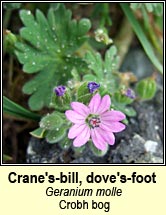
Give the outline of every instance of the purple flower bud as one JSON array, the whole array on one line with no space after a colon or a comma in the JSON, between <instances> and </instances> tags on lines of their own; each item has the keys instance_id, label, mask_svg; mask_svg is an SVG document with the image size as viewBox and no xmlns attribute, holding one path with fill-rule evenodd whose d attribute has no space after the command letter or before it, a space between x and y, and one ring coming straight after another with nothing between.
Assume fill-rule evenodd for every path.
<instances>
[{"instance_id":1,"label":"purple flower bud","mask_svg":"<svg viewBox=\"0 0 166 215\"><path fill-rule=\"evenodd\" d=\"M97 84L96 82L89 82L87 86L88 88L90 93L92 93L101 86L99 85L101 84Z\"/></svg>"},{"instance_id":2,"label":"purple flower bud","mask_svg":"<svg viewBox=\"0 0 166 215\"><path fill-rule=\"evenodd\" d=\"M61 85L62 86L58 86L54 88L54 92L55 92L57 96L63 96L66 90L66 87Z\"/></svg>"},{"instance_id":3,"label":"purple flower bud","mask_svg":"<svg viewBox=\"0 0 166 215\"><path fill-rule=\"evenodd\" d=\"M134 91L132 89L128 88L125 93L126 96L132 99L136 99L134 98L136 97Z\"/></svg>"}]
</instances>

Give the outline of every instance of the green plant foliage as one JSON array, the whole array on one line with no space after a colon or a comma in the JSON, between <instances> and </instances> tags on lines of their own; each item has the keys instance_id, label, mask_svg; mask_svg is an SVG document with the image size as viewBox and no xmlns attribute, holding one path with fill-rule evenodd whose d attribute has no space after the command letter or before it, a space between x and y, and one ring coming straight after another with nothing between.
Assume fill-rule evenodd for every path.
<instances>
[{"instance_id":1,"label":"green plant foliage","mask_svg":"<svg viewBox=\"0 0 166 215\"><path fill-rule=\"evenodd\" d=\"M53 112L52 114L48 114L41 119L40 123L40 127L46 130L53 130L61 127L63 123L63 120L60 113L58 112Z\"/></svg>"},{"instance_id":2,"label":"green plant foliage","mask_svg":"<svg viewBox=\"0 0 166 215\"><path fill-rule=\"evenodd\" d=\"M117 103L121 103L127 105L132 103L133 101L134 100L130 98L125 95L124 95L119 91L114 94L114 98Z\"/></svg>"},{"instance_id":3,"label":"green plant foliage","mask_svg":"<svg viewBox=\"0 0 166 215\"><path fill-rule=\"evenodd\" d=\"M30 132L31 135L37 138L44 138L45 136L45 129L38 127L40 128L35 129L34 131Z\"/></svg>"},{"instance_id":4,"label":"green plant foliage","mask_svg":"<svg viewBox=\"0 0 166 215\"><path fill-rule=\"evenodd\" d=\"M19 105L7 98L8 97L3 96L3 109L4 113L14 116L14 117L27 119L36 120L36 121L40 120L40 116L39 115L32 112L26 109Z\"/></svg>"},{"instance_id":5,"label":"green plant foliage","mask_svg":"<svg viewBox=\"0 0 166 215\"><path fill-rule=\"evenodd\" d=\"M59 111L64 111L70 108L71 97L69 89L66 89L66 91L63 96L57 96L55 92L52 93L52 96L50 106Z\"/></svg>"},{"instance_id":6,"label":"green plant foliage","mask_svg":"<svg viewBox=\"0 0 166 215\"><path fill-rule=\"evenodd\" d=\"M34 110L38 110L50 103L51 95L53 87L59 84L64 83L71 77L71 71L75 65L80 73L85 67L85 62L75 54L76 50L85 42L87 38L86 33L90 29L91 25L89 19L82 19L79 21L71 20L71 15L72 15L70 10L66 10L63 4L60 4L59 7L51 8L49 10L46 18L40 10L36 10L36 17L33 16L30 11L25 10L21 10L20 15L22 21L25 26L21 29L20 34L23 41L16 43L16 54L20 62L24 65L23 68L24 72L29 73L38 73L33 79L25 84L23 88L23 92L30 95L29 104L30 108Z\"/></svg>"},{"instance_id":7,"label":"green plant foliage","mask_svg":"<svg viewBox=\"0 0 166 215\"><path fill-rule=\"evenodd\" d=\"M22 3L3 3L3 8L8 9L17 9L21 7Z\"/></svg>"},{"instance_id":8,"label":"green plant foliage","mask_svg":"<svg viewBox=\"0 0 166 215\"><path fill-rule=\"evenodd\" d=\"M59 145L62 149L68 149L71 145L72 141L69 139L68 138L66 135L60 142Z\"/></svg>"},{"instance_id":9,"label":"green plant foliage","mask_svg":"<svg viewBox=\"0 0 166 215\"><path fill-rule=\"evenodd\" d=\"M65 116L64 114L57 111L52 112L54 113L48 114L42 118L39 124L40 126L41 127L31 132L31 136L32 135L39 138L46 138L47 142L51 143L55 143L59 142L65 138L67 132L68 126L66 121ZM64 144L65 146L65 143Z\"/></svg>"},{"instance_id":10,"label":"green plant foliage","mask_svg":"<svg viewBox=\"0 0 166 215\"><path fill-rule=\"evenodd\" d=\"M3 155L3 160L4 162L9 161L13 160L12 159L12 157L8 155L4 154Z\"/></svg>"},{"instance_id":11,"label":"green plant foliage","mask_svg":"<svg viewBox=\"0 0 166 215\"><path fill-rule=\"evenodd\" d=\"M135 17L133 13L128 4L124 3L120 3L120 5L125 15L128 19L131 24L133 29L137 36L145 51L145 52L151 61L161 74L163 74L163 66L155 54L153 47L149 41L143 30L142 26L140 25L138 21Z\"/></svg>"},{"instance_id":12,"label":"green plant foliage","mask_svg":"<svg viewBox=\"0 0 166 215\"><path fill-rule=\"evenodd\" d=\"M77 94L77 101L80 102L85 103L83 104L88 104L93 94L90 94L87 86L88 84L88 82L84 82L78 89Z\"/></svg>"},{"instance_id":13,"label":"green plant foliage","mask_svg":"<svg viewBox=\"0 0 166 215\"><path fill-rule=\"evenodd\" d=\"M108 143L106 149L102 151L102 150L97 149L91 141L89 141L90 148L94 155L96 155L98 157L103 157L107 152L109 148L108 147Z\"/></svg>"},{"instance_id":14,"label":"green plant foliage","mask_svg":"<svg viewBox=\"0 0 166 215\"><path fill-rule=\"evenodd\" d=\"M95 17L99 18L100 22L99 20L99 25L100 27L107 26L112 26L112 21L110 17L109 4L110 3L97 3L96 5L95 3L94 9L92 15L93 18L97 18Z\"/></svg>"},{"instance_id":15,"label":"green plant foliage","mask_svg":"<svg viewBox=\"0 0 166 215\"><path fill-rule=\"evenodd\" d=\"M8 30L6 30L4 37L3 46L4 44L4 50L11 54L13 54L15 49L15 47L14 47L17 40L17 38L13 33Z\"/></svg>"},{"instance_id":16,"label":"green plant foliage","mask_svg":"<svg viewBox=\"0 0 166 215\"><path fill-rule=\"evenodd\" d=\"M122 95L121 88L124 86L119 85L119 80L118 75L116 72L116 68L118 61L117 50L115 46L113 45L107 50L104 61L99 53L88 52L86 56L86 61L91 72L91 74L88 74L84 76L84 80L89 81L94 81L100 84L100 86L99 91L102 96L108 93L111 97L112 105L111 105L113 109L122 111L124 113L128 116L135 116L136 112L131 107L127 107L127 105L131 104L134 100L130 98L123 94ZM89 96L87 88L87 82L86 82L77 90L80 91L80 95L82 95L78 100L84 103L88 103L91 97Z\"/></svg>"},{"instance_id":17,"label":"green plant foliage","mask_svg":"<svg viewBox=\"0 0 166 215\"><path fill-rule=\"evenodd\" d=\"M143 7L147 9L146 10L149 12L152 12L156 15L161 16L163 13L163 3L130 3L130 7L134 10L135 10L139 9Z\"/></svg>"},{"instance_id":18,"label":"green plant foliage","mask_svg":"<svg viewBox=\"0 0 166 215\"><path fill-rule=\"evenodd\" d=\"M152 99L155 95L156 91L156 81L154 79L150 78L145 78L147 79L144 79L138 82L136 86L136 91L140 97L141 99L146 100Z\"/></svg>"},{"instance_id":19,"label":"green plant foliage","mask_svg":"<svg viewBox=\"0 0 166 215\"><path fill-rule=\"evenodd\" d=\"M93 81L97 82L101 84L101 93L111 92L114 92L116 88L116 79L117 77L112 72L116 70L116 66L118 62L117 50L115 46L113 45L106 52L104 61L99 53L88 52L85 59L88 65L88 67L92 73L93 74L88 74L84 76L84 80L89 81Z\"/></svg>"},{"instance_id":20,"label":"green plant foliage","mask_svg":"<svg viewBox=\"0 0 166 215\"><path fill-rule=\"evenodd\" d=\"M49 130L46 135L46 138L47 142L52 143L57 143L63 139L63 137L64 139L67 133L67 131L66 127L62 127L59 129L53 130Z\"/></svg>"},{"instance_id":21,"label":"green plant foliage","mask_svg":"<svg viewBox=\"0 0 166 215\"><path fill-rule=\"evenodd\" d=\"M111 102L111 106L113 109L121 111L129 117L133 117L136 116L136 112L133 108L128 106L130 104L135 100L132 99L131 101L131 99L127 97L125 99L125 96L119 96L117 92L116 92L114 96L111 98L112 104Z\"/></svg>"}]
</instances>

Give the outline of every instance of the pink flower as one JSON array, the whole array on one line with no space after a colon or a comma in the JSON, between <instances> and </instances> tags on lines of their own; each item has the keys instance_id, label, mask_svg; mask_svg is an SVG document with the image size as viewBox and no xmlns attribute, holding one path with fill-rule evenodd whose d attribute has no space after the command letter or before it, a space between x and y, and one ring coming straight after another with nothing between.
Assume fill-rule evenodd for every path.
<instances>
[{"instance_id":1,"label":"pink flower","mask_svg":"<svg viewBox=\"0 0 166 215\"><path fill-rule=\"evenodd\" d=\"M75 147L79 147L87 143L89 139L91 139L93 143L97 148L101 150L105 150L107 146L107 144L112 145L115 143L115 137L113 133L115 132L119 132L125 129L125 125L118 121L125 119L125 115L122 112L113 110L108 110L110 109L111 101L109 95L105 95L102 99L99 94L95 94L92 98L88 106L84 105L83 103L77 102L73 102L72 101L71 106L73 110L68 110L65 112L66 118L75 124L69 129L68 138L70 139L74 139L73 144Z\"/></svg>"}]
</instances>

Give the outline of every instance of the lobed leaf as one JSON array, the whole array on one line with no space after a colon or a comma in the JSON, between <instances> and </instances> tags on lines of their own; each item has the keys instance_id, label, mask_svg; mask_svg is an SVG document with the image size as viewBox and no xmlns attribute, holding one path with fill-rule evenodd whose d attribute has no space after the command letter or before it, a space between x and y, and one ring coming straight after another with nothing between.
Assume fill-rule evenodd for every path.
<instances>
[{"instance_id":1,"label":"lobed leaf","mask_svg":"<svg viewBox=\"0 0 166 215\"><path fill-rule=\"evenodd\" d=\"M29 10L20 10L20 17L24 25L24 27L20 29L20 33L22 40L16 43L16 50L15 52L17 56L19 61L23 64L23 68L24 72L29 73L38 73L34 78L25 84L23 88L23 92L27 94L32 95L29 100L29 105L31 109L35 110L39 110L44 106L48 106L50 102L52 90L54 86L64 83L70 78L72 77L71 72L74 67L77 67L78 72L83 71L86 65L84 61L75 54L76 50L85 42L87 38L86 33L90 29L91 25L89 19L83 19L79 21L73 20L71 19L71 15L72 15L70 10L66 10L63 4L60 4L59 7L54 8L50 8L47 15L47 19L44 15L40 10L37 10L35 17Z\"/></svg>"},{"instance_id":2,"label":"lobed leaf","mask_svg":"<svg viewBox=\"0 0 166 215\"><path fill-rule=\"evenodd\" d=\"M94 74L87 74L84 76L84 80L87 81L94 81L101 84L99 85L101 86L99 90L102 95L107 94L111 92L112 93L116 91L118 87L117 84L117 76L112 72L116 70L116 67L119 59L117 55L117 48L113 45L106 51L104 61L102 58L100 54L99 53L89 52L87 54L85 58L86 63L87 61L88 67L93 73Z\"/></svg>"},{"instance_id":3,"label":"lobed leaf","mask_svg":"<svg viewBox=\"0 0 166 215\"><path fill-rule=\"evenodd\" d=\"M89 52L86 55L85 59L88 65L88 68L93 71L97 78L101 81L101 79L104 79L107 75L111 76L110 75L114 69L115 69L118 62L117 49L114 45L110 47L105 54L105 59L104 61L99 53ZM90 76L88 75L85 76L89 78ZM93 81L92 79L91 81Z\"/></svg>"}]
</instances>

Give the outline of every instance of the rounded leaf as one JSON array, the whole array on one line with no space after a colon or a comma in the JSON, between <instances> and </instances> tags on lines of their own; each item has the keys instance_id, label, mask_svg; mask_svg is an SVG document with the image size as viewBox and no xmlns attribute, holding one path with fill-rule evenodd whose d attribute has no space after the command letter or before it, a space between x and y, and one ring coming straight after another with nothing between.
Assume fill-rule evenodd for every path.
<instances>
[{"instance_id":1,"label":"rounded leaf","mask_svg":"<svg viewBox=\"0 0 166 215\"><path fill-rule=\"evenodd\" d=\"M80 36L83 35L88 32L88 31L91 27L91 23L89 19L84 18L80 20L78 27L79 34Z\"/></svg>"},{"instance_id":2,"label":"rounded leaf","mask_svg":"<svg viewBox=\"0 0 166 215\"><path fill-rule=\"evenodd\" d=\"M46 129L44 130L49 130L60 129L60 127L61 127L63 123L63 119L62 118L58 112L53 112L52 114L48 114L44 117L41 119L40 123L40 127Z\"/></svg>"},{"instance_id":3,"label":"rounded leaf","mask_svg":"<svg viewBox=\"0 0 166 215\"><path fill-rule=\"evenodd\" d=\"M64 138L65 138L66 134L66 129L67 128L63 127L61 128L58 130L59 129L47 131L49 132L46 134L46 138L47 142L52 143L56 143L60 141Z\"/></svg>"}]
</instances>

